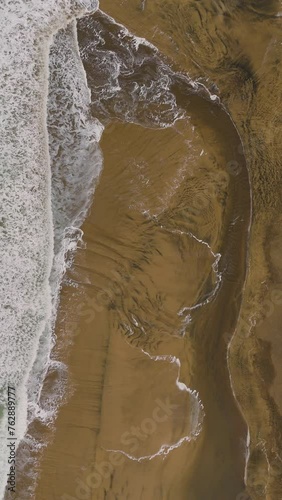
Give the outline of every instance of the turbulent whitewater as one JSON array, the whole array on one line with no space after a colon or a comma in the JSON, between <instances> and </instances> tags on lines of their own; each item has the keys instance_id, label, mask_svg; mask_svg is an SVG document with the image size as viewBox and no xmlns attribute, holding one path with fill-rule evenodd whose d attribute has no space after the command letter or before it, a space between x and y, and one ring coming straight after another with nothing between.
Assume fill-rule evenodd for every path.
<instances>
[{"instance_id":1,"label":"turbulent whitewater","mask_svg":"<svg viewBox=\"0 0 282 500\"><path fill-rule=\"evenodd\" d=\"M28 409L30 419L36 412L36 402L40 388L40 384L47 366L51 345L51 331L60 280L64 269L64 254L69 243L73 249L77 231L66 228L80 225L87 210L87 205L100 169L102 159L97 146L102 127L86 115L90 98L83 69L80 63L73 25L63 34L55 38L65 56L56 67L56 47L51 50L51 60L53 67L51 78L60 80L66 106L64 113L69 112L69 125L60 131L66 116L49 114L48 122L52 139L50 145L51 161L58 155L56 142L63 134L65 139L61 167L68 166L65 170L68 197L62 201L66 193L60 184L60 172L54 170L53 177L55 186L51 194L51 171L47 127L47 111L49 50L53 35L73 19L97 8L97 1L48 0L11 1L5 0L0 7L1 42L0 47L0 103L1 219L0 226L2 285L0 291L1 316L0 387L0 498L4 493L8 470L7 425L7 385L14 386L17 394L16 421L17 444L24 437L28 422ZM87 168L81 181L88 187L88 197L82 201L78 198L75 186L75 169L91 160L96 166ZM50 86L50 106L60 97ZM74 71L63 67L70 60ZM57 136L52 132L55 127L58 132ZM62 197L60 207L58 196Z\"/></svg>"}]
</instances>

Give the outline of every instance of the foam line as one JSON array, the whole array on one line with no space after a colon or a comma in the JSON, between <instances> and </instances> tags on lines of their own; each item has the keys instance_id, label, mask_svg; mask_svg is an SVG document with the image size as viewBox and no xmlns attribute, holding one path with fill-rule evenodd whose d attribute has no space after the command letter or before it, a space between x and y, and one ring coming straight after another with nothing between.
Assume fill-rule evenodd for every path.
<instances>
[{"instance_id":1,"label":"foam line","mask_svg":"<svg viewBox=\"0 0 282 500\"><path fill-rule=\"evenodd\" d=\"M0 423L0 498L3 497L7 476L8 465L7 430L7 385L16 386L17 408L16 432L18 444L24 435L27 423L27 385L30 371L36 358L39 339L52 314L52 296L49 280L53 258L53 225L51 205L51 179L47 127L47 108L49 51L52 35L74 18L97 8L97 1L45 0L20 0L12 2L5 0L0 5L0 103L0 152L1 174L0 196L2 209L0 225L0 245L2 284L0 290L1 318L0 343L0 408L2 413Z\"/></svg>"}]
</instances>

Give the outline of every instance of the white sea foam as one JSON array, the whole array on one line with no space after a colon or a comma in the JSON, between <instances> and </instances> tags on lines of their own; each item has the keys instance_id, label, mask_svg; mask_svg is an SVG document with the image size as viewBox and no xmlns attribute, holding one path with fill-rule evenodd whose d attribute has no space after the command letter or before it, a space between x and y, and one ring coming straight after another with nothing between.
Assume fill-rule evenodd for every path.
<instances>
[{"instance_id":1,"label":"white sea foam","mask_svg":"<svg viewBox=\"0 0 282 500\"><path fill-rule=\"evenodd\" d=\"M52 182L52 203L54 234L54 256L50 279L52 298L52 307L51 324L47 324L40 340L40 347L29 383L29 400L33 410L39 411L35 405L47 367L51 345L51 334L56 315L61 279L68 264L67 257L73 254L77 246L82 240L82 233L79 228L83 222L92 199L95 187L102 165L102 155L98 145L103 129L99 121L90 117L90 95L83 66L79 54L76 33L76 23L72 22L65 30L60 30L55 37L50 50L48 108L48 118L49 148L51 160Z\"/></svg>"},{"instance_id":2,"label":"white sea foam","mask_svg":"<svg viewBox=\"0 0 282 500\"><path fill-rule=\"evenodd\" d=\"M7 423L7 384L15 386L17 395L17 415L16 428L17 444L23 438L26 429L29 375L36 358L39 338L52 316L52 294L49 280L53 258L53 230L51 204L51 180L47 133L46 107L48 86L48 69L49 49L52 35L74 18L97 8L97 0L3 0L0 6L0 31L1 35L0 54L0 123L1 201L2 209L0 227L1 234L0 245L2 281L0 291L1 317L0 346L0 402L2 413L0 424L0 497L3 497L8 472ZM80 220L87 205L80 205ZM29 384L29 394L35 391Z\"/></svg>"},{"instance_id":3,"label":"white sea foam","mask_svg":"<svg viewBox=\"0 0 282 500\"><path fill-rule=\"evenodd\" d=\"M83 30L84 36L80 46L81 58L89 67L95 67L95 71L89 73L89 82L92 92L92 109L103 119L117 118L125 122L136 123L149 127L166 128L171 126L186 114L178 105L175 96L171 90L173 72L159 57L158 49L153 45L143 38L137 37L129 32L126 28L104 13L100 11L98 16L83 19L79 25L80 30ZM110 47L108 43L109 34L110 30Z\"/></svg>"}]
</instances>

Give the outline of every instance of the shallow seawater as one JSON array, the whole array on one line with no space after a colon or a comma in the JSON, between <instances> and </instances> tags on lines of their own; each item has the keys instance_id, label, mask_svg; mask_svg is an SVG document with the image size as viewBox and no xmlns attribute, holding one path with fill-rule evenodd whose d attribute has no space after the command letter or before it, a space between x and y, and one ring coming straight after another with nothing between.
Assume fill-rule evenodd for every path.
<instances>
[{"instance_id":1,"label":"shallow seawater","mask_svg":"<svg viewBox=\"0 0 282 500\"><path fill-rule=\"evenodd\" d=\"M49 58L48 130L51 172L54 256L49 282L53 290L49 336L41 336L28 393L29 427L17 451L17 498L76 500L91 499L166 500L241 500L282 498L281 340L280 331L282 294L280 161L281 43L281 5L277 2L204 1L158 0L101 0L100 9L55 36Z\"/></svg>"}]
</instances>

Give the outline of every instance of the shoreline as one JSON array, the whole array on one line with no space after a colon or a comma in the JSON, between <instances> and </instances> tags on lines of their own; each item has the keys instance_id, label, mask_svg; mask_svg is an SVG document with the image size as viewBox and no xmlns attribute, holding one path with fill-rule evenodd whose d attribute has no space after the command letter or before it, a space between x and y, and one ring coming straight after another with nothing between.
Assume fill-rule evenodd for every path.
<instances>
[{"instance_id":1,"label":"shoreline","mask_svg":"<svg viewBox=\"0 0 282 500\"><path fill-rule=\"evenodd\" d=\"M95 194L93 208L83 228L87 245L85 250L79 250L75 260L75 265L71 273L77 279L79 275L80 282L90 282L85 288L87 308L78 305L83 314L80 318L79 333L74 340L74 346L71 350L70 365L70 372L77 389L66 405L60 409L59 415L56 425L55 441L46 449L41 466L43 473L37 489L36 495L43 500L47 500L50 482L52 476L52 489L63 496L64 494L73 495L80 483L81 488L90 488L89 498L97 499L101 493L100 488L109 488L108 480L105 476L99 488L92 491L89 484L95 484L95 467L101 463L109 463L109 454L105 450L107 442L115 443L118 450L120 437L127 431L122 422L126 415L119 408L126 400L124 393L125 389L123 378L118 382L118 365L123 366L122 372L128 368L131 378L133 366L139 375L145 369L149 374L153 369L152 376L148 375L148 380L142 378L142 384L136 380L135 387L144 387L140 393L141 395L149 381L162 376L162 386L171 387L170 391L175 399L175 387L176 372L171 368L168 373L159 368L160 365L151 367L149 361L145 361L143 355L124 341L114 325L118 325L120 320L113 319L117 305L115 305L116 295L110 290L117 290L121 286L134 286L134 282L140 278L134 277L128 281L131 272L123 270L122 276L126 276L118 281L119 272L118 261L123 266L131 262L139 248L133 243L127 247L130 255L124 262L120 249L121 241L130 238L130 219L126 216L124 220L128 220L128 228L125 232L126 224L120 220L122 210L127 210L126 206L117 210L117 215L113 215L110 199L119 199L119 193L112 195L113 185L111 169L116 161L120 162L121 177L125 176L125 171L122 163L123 153L119 154L120 160L117 160L117 150L115 145L120 144L120 137L132 134L132 144L136 144L136 138L141 134L141 128L135 125L117 125L111 127L111 133L103 138L101 143L105 156L105 163L101 178ZM170 472L167 477L179 477L178 496L185 495L184 485L186 481L177 471L179 464L178 460L190 461L190 469L187 469L187 477L190 477L190 488L195 471L195 466L198 460L202 460L200 452L205 442L209 442L210 437L205 417L203 430L196 441L184 444L177 450L173 450L166 458ZM181 359L181 375L180 380L186 381L188 373L185 357L189 356L189 365L195 363L188 353L193 343L178 339L174 340L166 335L155 352L159 355L173 354ZM171 442L175 442L179 439L173 430L175 415L162 430L157 428L150 440L140 441L139 446L141 455L155 453L163 442L159 432L163 435L175 435ZM97 410L98 401L87 404L83 380L87 381L87 388L92 387L95 379L95 392L98 396L96 385L100 379L100 387L104 387L103 399L99 403L101 410ZM138 416L132 417L136 423L150 418L154 411L153 400L149 401L147 397L147 402L141 413L140 403L130 403L133 407L138 408ZM138 461L131 463L126 458L126 466L117 466L113 469L122 482L131 469L135 470L134 475L138 485L138 474L135 463L140 465ZM155 457L156 464L150 461L142 464L151 478L151 487L153 488L155 474L161 474L162 464ZM93 359L92 363L101 363L107 367L106 376L90 375L93 370L90 366L87 360ZM178 127L176 134L174 130L158 131L159 135L165 134L175 136L177 142L183 131L183 126ZM161 230L160 235L162 242L158 249L162 254L167 245L166 233ZM143 220L143 225L153 238L152 222ZM114 427L109 414L111 406L115 408L116 418L119 423L115 422ZM193 377L187 385L198 391L198 381ZM66 460L64 456L66 446L71 446L67 459L68 465L58 465ZM135 333L132 338L133 345L143 347ZM74 416L78 408L82 409L83 423L79 423L79 415ZM59 477L67 478L68 486L67 488L60 485ZM154 136L156 131L143 130L144 137ZM131 269L142 269L145 264L138 257L139 263ZM92 336L95 331L102 333L102 338L94 340ZM180 400L180 408L189 406L189 400ZM160 397L153 384L150 390L152 394ZM105 234L103 218L110 224ZM123 178L118 181L119 188L123 190L124 186ZM109 321L114 334L109 337ZM181 427L187 427L186 417L184 417ZM115 225L121 225L121 233L117 232ZM243 490L241 481L238 486L238 492ZM94 348L97 342L102 342L102 346ZM128 390L132 391L134 386L130 382ZM74 306L69 304L67 308L74 311ZM181 352L186 343L185 356ZM105 144L110 138L110 144L105 148ZM141 237L146 248L146 238ZM100 302L95 299L100 292ZM145 344L143 349L153 349ZM203 369L203 364L200 360L199 368ZM64 296L63 292L62 309L64 309ZM107 354L108 362L102 361ZM177 396L177 402L181 395L180 392ZM79 431L75 431L76 426L80 427ZM114 384L116 391L110 388ZM73 476L75 470L77 482ZM128 488L134 488L133 482ZM214 478L214 471L209 473ZM128 408L129 415L133 410ZM110 345L106 339L110 337ZM239 435L243 431L238 429ZM74 432L80 437L76 438ZM109 279L112 284L108 285ZM139 366L143 367L140 372ZM195 352L195 348L190 352ZM166 385L163 380L167 380ZM141 400L146 402L146 398ZM109 448L113 448L113 443ZM170 252L174 251L171 247Z\"/></svg>"},{"instance_id":2,"label":"shoreline","mask_svg":"<svg viewBox=\"0 0 282 500\"><path fill-rule=\"evenodd\" d=\"M134 83L135 65L121 77L119 91L112 100L107 93L92 104L93 116L107 116L111 122L101 139L106 162L84 229L86 247L78 250L64 280L56 328L57 344L41 396L43 406L52 392L62 398L67 382L70 393L59 410L54 432L38 421L32 426L30 436L55 440L44 449L36 495L39 499L96 500L111 496L144 500L180 498L220 500L279 495L281 412L279 323L282 286L279 225L275 218L281 205L275 183L279 177L279 146L273 148L263 140L263 134L273 131L272 112L275 99L267 94L269 120L258 127L256 121L266 113L263 90L275 48L259 38L260 55L267 46L267 55L254 57L252 44L247 44L248 10L237 8L238 17L242 14L240 40L256 70L242 57L241 66L229 32L215 12L206 23L223 34L231 55L230 60L220 44L212 46L219 51L209 60L206 32L196 18L193 4L164 6L166 15L160 15L158 2L136 9L135 0L125 0L129 11L109 5L106 11L149 40L144 53L130 55L143 64L139 90L146 89L146 77L165 79L167 68L159 75L156 69L162 61L151 54L150 42L160 41L159 50L170 59L178 42L184 51L176 52L171 66L198 77L203 70L205 86L212 80L225 108L214 101L212 86L206 93L200 83L197 91L186 76L168 71L165 100L144 108L125 109L126 124L113 118L123 118L124 97ZM95 56L88 42L94 27L106 41L96 50L115 51L122 62L122 51L131 40L128 32L122 34L99 12L87 23L78 23L85 36L81 46L92 96L98 96L104 75L95 73ZM157 123L166 126L172 111L185 109L186 115L167 128L156 128ZM265 32L273 37L274 21L264 19ZM145 125L152 119L155 129L133 124L140 118ZM200 61L195 70L192 54L199 49ZM151 31L154 26L148 18L152 14L161 32ZM192 26L185 22L186 10L192 14ZM187 41L182 32L183 26L191 30ZM204 1L198 11L208 15ZM195 47L192 41L197 32L201 35ZM157 122L161 107L164 121ZM23 491L31 477L19 487ZM168 101L172 107L168 113L165 107ZM166 30L172 29L169 43ZM62 362L69 366L69 383L66 368ZM273 85L273 95L280 87Z\"/></svg>"}]
</instances>

